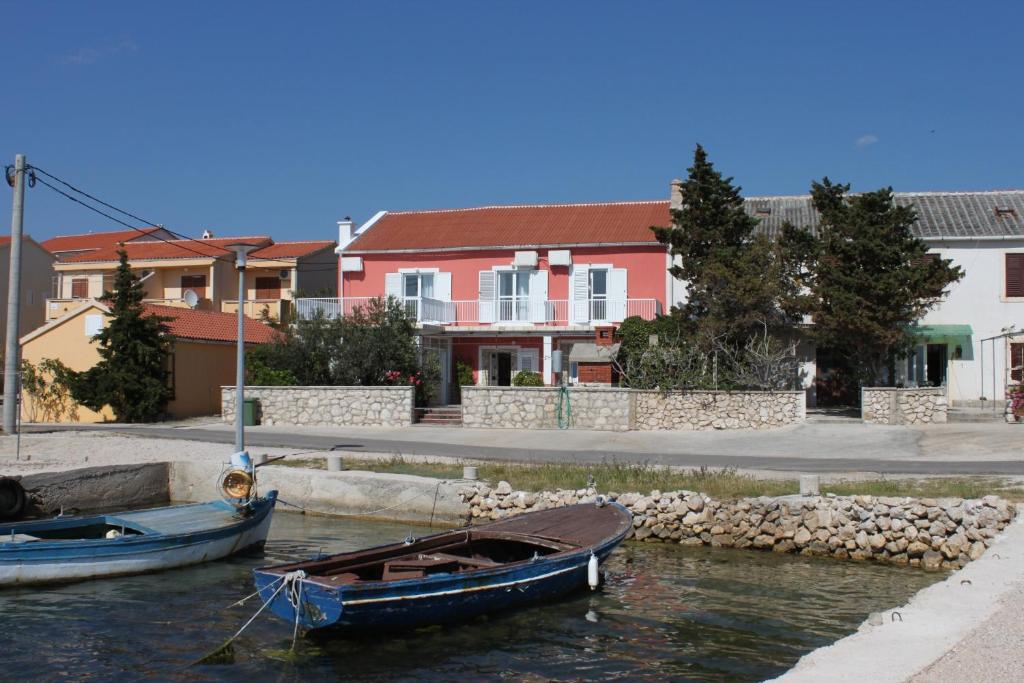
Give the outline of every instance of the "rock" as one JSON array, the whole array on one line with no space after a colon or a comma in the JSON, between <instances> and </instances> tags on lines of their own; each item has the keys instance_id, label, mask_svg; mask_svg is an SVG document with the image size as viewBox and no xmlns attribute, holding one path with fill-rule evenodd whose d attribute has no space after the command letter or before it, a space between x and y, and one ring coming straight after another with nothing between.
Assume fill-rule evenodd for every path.
<instances>
[{"instance_id":1,"label":"rock","mask_svg":"<svg viewBox=\"0 0 1024 683\"><path fill-rule=\"evenodd\" d=\"M635 538L638 540L643 540L652 535L652 529L645 526L643 526L635 530Z\"/></svg>"},{"instance_id":2,"label":"rock","mask_svg":"<svg viewBox=\"0 0 1024 683\"><path fill-rule=\"evenodd\" d=\"M933 571L938 570L942 567L943 557L941 553L929 550L922 555L921 562L922 567L926 570Z\"/></svg>"},{"instance_id":3,"label":"rock","mask_svg":"<svg viewBox=\"0 0 1024 683\"><path fill-rule=\"evenodd\" d=\"M856 534L855 541L858 548L863 549L868 549L868 535L865 531L861 530Z\"/></svg>"},{"instance_id":4,"label":"rock","mask_svg":"<svg viewBox=\"0 0 1024 683\"><path fill-rule=\"evenodd\" d=\"M930 552L930 545L915 541L909 544L907 548L907 553L911 558L920 557L927 552Z\"/></svg>"},{"instance_id":5,"label":"rock","mask_svg":"<svg viewBox=\"0 0 1024 683\"><path fill-rule=\"evenodd\" d=\"M794 534L793 541L797 546L802 547L808 544L812 537L811 532L802 527Z\"/></svg>"},{"instance_id":6,"label":"rock","mask_svg":"<svg viewBox=\"0 0 1024 683\"><path fill-rule=\"evenodd\" d=\"M695 512L699 512L703 510L705 506L705 502L702 496L698 495L694 495L686 499L686 504L689 508L691 510Z\"/></svg>"},{"instance_id":7,"label":"rock","mask_svg":"<svg viewBox=\"0 0 1024 683\"><path fill-rule=\"evenodd\" d=\"M788 553L793 551L796 547L794 541L787 539L785 539L777 543L773 546L772 551L778 553Z\"/></svg>"},{"instance_id":8,"label":"rock","mask_svg":"<svg viewBox=\"0 0 1024 683\"><path fill-rule=\"evenodd\" d=\"M498 495L507 495L512 493L512 488L510 483L506 481L502 480L498 484L494 491Z\"/></svg>"},{"instance_id":9,"label":"rock","mask_svg":"<svg viewBox=\"0 0 1024 683\"><path fill-rule=\"evenodd\" d=\"M968 555L971 560L976 560L980 558L983 554L986 548L983 542L977 541L970 545L970 549Z\"/></svg>"},{"instance_id":10,"label":"rock","mask_svg":"<svg viewBox=\"0 0 1024 683\"><path fill-rule=\"evenodd\" d=\"M870 549L875 552L881 551L886 545L886 541L884 536L880 534L874 534L869 537L868 541Z\"/></svg>"}]
</instances>

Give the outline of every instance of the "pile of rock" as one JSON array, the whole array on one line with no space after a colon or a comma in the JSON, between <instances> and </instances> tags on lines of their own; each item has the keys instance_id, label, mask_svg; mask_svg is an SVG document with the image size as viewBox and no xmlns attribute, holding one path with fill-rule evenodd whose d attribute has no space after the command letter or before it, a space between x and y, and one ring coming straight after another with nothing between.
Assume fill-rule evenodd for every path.
<instances>
[{"instance_id":1,"label":"pile of rock","mask_svg":"<svg viewBox=\"0 0 1024 683\"><path fill-rule=\"evenodd\" d=\"M1016 507L993 495L977 500L949 499L920 499L864 496L844 497L820 496L810 497L750 498L733 501L718 501L694 491L653 491L647 495L636 493L608 493L608 497L630 509L634 515L632 537L641 541L762 549L777 552L920 566L926 569L954 569L978 558L1016 514ZM482 482L458 488L462 501L469 505L470 521L489 521L528 511L595 501L598 494L592 489L564 490L536 493L514 491L507 481L492 487Z\"/></svg>"}]
</instances>

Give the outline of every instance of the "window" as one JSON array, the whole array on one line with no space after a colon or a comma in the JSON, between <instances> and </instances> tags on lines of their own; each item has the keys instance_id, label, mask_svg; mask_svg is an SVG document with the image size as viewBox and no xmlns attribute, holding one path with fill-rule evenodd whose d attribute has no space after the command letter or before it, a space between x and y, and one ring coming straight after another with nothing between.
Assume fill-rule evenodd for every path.
<instances>
[{"instance_id":1,"label":"window","mask_svg":"<svg viewBox=\"0 0 1024 683\"><path fill-rule=\"evenodd\" d=\"M530 271L503 271L498 273L499 281L498 321L529 321L529 287Z\"/></svg>"},{"instance_id":2,"label":"window","mask_svg":"<svg viewBox=\"0 0 1024 683\"><path fill-rule=\"evenodd\" d=\"M1024 381L1024 343L1010 343L1010 366L1011 364L1010 374L1011 380L1018 383Z\"/></svg>"},{"instance_id":3,"label":"window","mask_svg":"<svg viewBox=\"0 0 1024 683\"><path fill-rule=\"evenodd\" d=\"M184 291L190 289L194 291L199 298L206 298L206 275L183 275L180 280L182 295L184 295Z\"/></svg>"},{"instance_id":4,"label":"window","mask_svg":"<svg viewBox=\"0 0 1024 683\"><path fill-rule=\"evenodd\" d=\"M590 316L591 320L607 320L607 289L608 271L604 269L590 269L589 274L590 280L589 284Z\"/></svg>"},{"instance_id":5,"label":"window","mask_svg":"<svg viewBox=\"0 0 1024 683\"><path fill-rule=\"evenodd\" d=\"M85 321L85 336L92 337L99 333L104 328L104 316L101 314L87 314L84 319Z\"/></svg>"},{"instance_id":6,"label":"window","mask_svg":"<svg viewBox=\"0 0 1024 683\"><path fill-rule=\"evenodd\" d=\"M1005 293L1006 297L1024 297L1024 253L1010 253L1005 255Z\"/></svg>"},{"instance_id":7,"label":"window","mask_svg":"<svg viewBox=\"0 0 1024 683\"><path fill-rule=\"evenodd\" d=\"M420 298L434 298L434 273L407 273L403 275L402 294L405 302L407 313L414 318L419 319L419 312Z\"/></svg>"},{"instance_id":8,"label":"window","mask_svg":"<svg viewBox=\"0 0 1024 683\"><path fill-rule=\"evenodd\" d=\"M88 298L88 278L73 278L71 282L71 297L74 299L81 299Z\"/></svg>"}]
</instances>

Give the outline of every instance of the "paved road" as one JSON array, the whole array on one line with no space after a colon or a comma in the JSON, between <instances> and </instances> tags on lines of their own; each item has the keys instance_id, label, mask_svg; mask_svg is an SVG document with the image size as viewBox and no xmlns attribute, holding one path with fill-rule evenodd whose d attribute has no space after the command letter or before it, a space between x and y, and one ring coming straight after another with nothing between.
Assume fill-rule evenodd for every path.
<instances>
[{"instance_id":1,"label":"paved road","mask_svg":"<svg viewBox=\"0 0 1024 683\"><path fill-rule=\"evenodd\" d=\"M300 450L337 450L358 453L390 453L540 462L633 462L682 466L821 473L870 472L889 474L969 474L1024 475L1024 456L1018 444L1024 431L1011 425L945 425L925 429L825 422L768 431L708 432L635 432L623 433L540 430L487 430L414 426L405 428L302 428L264 427L246 428L247 446L282 447ZM27 427L26 431L98 429L161 438L233 443L234 433L229 425L218 424L176 426L122 425Z\"/></svg>"}]
</instances>

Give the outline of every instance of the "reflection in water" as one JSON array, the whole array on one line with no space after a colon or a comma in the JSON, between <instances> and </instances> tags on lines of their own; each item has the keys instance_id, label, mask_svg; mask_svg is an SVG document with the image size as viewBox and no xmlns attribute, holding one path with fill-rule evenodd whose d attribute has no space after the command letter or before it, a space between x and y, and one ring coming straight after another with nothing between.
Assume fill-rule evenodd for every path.
<instances>
[{"instance_id":1,"label":"reflection in water","mask_svg":"<svg viewBox=\"0 0 1024 683\"><path fill-rule=\"evenodd\" d=\"M462 680L493 676L518 680L761 680L786 670L804 653L852 632L868 613L896 605L941 576L913 570L761 553L647 544L626 544L608 560L605 590L593 594L584 592L558 603L456 625L429 628L402 635L333 638L314 633L300 640L298 657L287 657L292 629L282 621L261 617L236 643L234 664L187 666L225 640L259 607L255 598L241 608L226 607L253 591L250 568L261 565L380 544L405 538L408 526L302 516L277 512L265 557L244 557L173 572L43 589L0 592L0 649L4 654L4 678L94 680L157 678L185 680L294 680L336 678L355 680Z\"/></svg>"}]
</instances>

